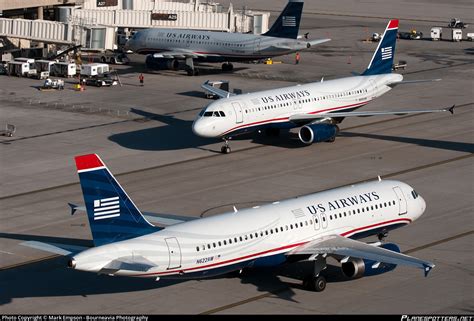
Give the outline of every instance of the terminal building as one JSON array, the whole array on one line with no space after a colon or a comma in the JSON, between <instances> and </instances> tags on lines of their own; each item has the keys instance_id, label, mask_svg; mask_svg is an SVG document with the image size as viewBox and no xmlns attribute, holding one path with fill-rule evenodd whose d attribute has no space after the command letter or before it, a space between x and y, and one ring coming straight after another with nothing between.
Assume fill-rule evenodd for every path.
<instances>
[{"instance_id":1,"label":"terminal building","mask_svg":"<svg viewBox=\"0 0 474 321\"><path fill-rule=\"evenodd\" d=\"M231 3L226 9L221 4L210 1L191 0L186 2L155 0L5 0L0 2L0 35L3 41L0 45L4 47L28 48L38 45L48 49L70 46L82 45L82 50L116 50L121 47L135 30L146 28L173 28L261 34L267 31L269 27L269 13L252 11L245 8L234 9Z\"/></svg>"}]
</instances>

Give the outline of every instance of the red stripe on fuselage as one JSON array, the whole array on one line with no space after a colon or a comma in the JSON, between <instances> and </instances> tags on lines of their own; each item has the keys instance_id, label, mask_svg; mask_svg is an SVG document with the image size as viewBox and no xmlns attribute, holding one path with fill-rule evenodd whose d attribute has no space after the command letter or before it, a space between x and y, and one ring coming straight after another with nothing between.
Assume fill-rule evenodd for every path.
<instances>
[{"instance_id":1,"label":"red stripe on fuselage","mask_svg":"<svg viewBox=\"0 0 474 321\"><path fill-rule=\"evenodd\" d=\"M277 118L260 121L247 124L243 124L232 128L221 134L220 136L223 136L235 130L253 126L265 123L274 122L284 120L289 120L289 117L285 117L281 118ZM356 106L361 107L370 102L371 101L367 101L365 102L359 103L343 106L319 110L307 113L308 114L315 114L324 112L337 110L347 108L354 107Z\"/></svg>"},{"instance_id":2,"label":"red stripe on fuselage","mask_svg":"<svg viewBox=\"0 0 474 321\"><path fill-rule=\"evenodd\" d=\"M289 249L308 243L310 241L304 241L306 242L301 242L290 245L280 247L252 254L237 258L231 259L224 261L196 267L186 269L161 272L157 272L149 273L142 274L130 275L131 277L136 276L164 275L178 273L188 271L198 270L208 268L233 262L240 261L273 252ZM411 223L412 220L407 218L397 219L383 222L362 227L345 232L339 235L345 236L353 233L357 231L379 226L386 224L391 224L397 222L404 222Z\"/></svg>"}]
</instances>

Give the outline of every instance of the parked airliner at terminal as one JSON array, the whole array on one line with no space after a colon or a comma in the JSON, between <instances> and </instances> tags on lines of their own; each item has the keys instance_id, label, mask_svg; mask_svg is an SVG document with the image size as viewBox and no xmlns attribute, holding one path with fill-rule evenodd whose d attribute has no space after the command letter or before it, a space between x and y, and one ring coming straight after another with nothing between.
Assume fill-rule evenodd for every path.
<instances>
[{"instance_id":1,"label":"parked airliner at terminal","mask_svg":"<svg viewBox=\"0 0 474 321\"><path fill-rule=\"evenodd\" d=\"M268 134L275 135L282 129L299 128L299 139L305 144L309 145L315 142L334 141L339 131L338 124L342 122L345 117L361 117L372 116L401 115L415 113L427 113L448 111L453 112L454 107L447 109L423 110L375 111L354 111L389 91L396 85L422 82L427 80L403 81L403 75L392 73L392 66L394 57L398 26L398 20L390 20L384 34L367 68L361 75L333 80L315 82L307 84L237 95L211 86L206 83L201 86L206 90L213 93L222 98L205 107L196 118L193 125L193 132L197 135L204 137L222 138L225 142L221 149L222 153L231 153L228 140L237 135L258 130L265 130Z\"/></svg>"},{"instance_id":2,"label":"parked airliner at terminal","mask_svg":"<svg viewBox=\"0 0 474 321\"><path fill-rule=\"evenodd\" d=\"M309 48L315 45L329 41L331 39L319 39L313 40L299 39L298 34L303 6L303 0L290 0L280 15L268 31L261 35L178 29L155 28L139 31L127 42L126 48L140 54L148 54L146 61L147 67L151 69L179 69L179 60L185 60L187 75L195 75L199 72L194 66L194 61L205 62L223 62L222 71L229 71L233 70L232 62L237 62L262 59L284 55Z\"/></svg>"},{"instance_id":3,"label":"parked airliner at terminal","mask_svg":"<svg viewBox=\"0 0 474 321\"><path fill-rule=\"evenodd\" d=\"M306 260L314 262L314 272L303 280L308 289L322 291L327 284L322 272L326 267L326 257L331 256L341 263L342 272L350 278L354 278L384 273L393 270L398 264L423 269L425 276L434 267L432 263L402 254L397 244L380 242L368 243L356 240L370 235L378 235L381 242L387 235L388 231L410 224L422 215L426 207L425 201L411 186L399 181L381 180L333 189L297 198L204 218L196 218L148 213L142 213L128 196L96 153L76 157L75 159L95 247L80 252L77 246L68 249L67 245L26 242L22 244L70 257L69 266L74 269L97 273L137 277L189 279L214 276L251 267L275 266L287 262ZM80 209L73 205L73 209Z\"/></svg>"}]
</instances>

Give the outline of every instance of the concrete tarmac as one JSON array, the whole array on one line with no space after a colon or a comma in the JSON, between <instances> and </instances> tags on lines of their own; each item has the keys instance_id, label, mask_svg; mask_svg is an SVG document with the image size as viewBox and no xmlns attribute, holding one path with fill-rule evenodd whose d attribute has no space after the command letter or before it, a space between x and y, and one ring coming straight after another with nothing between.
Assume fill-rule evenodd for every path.
<instances>
[{"instance_id":1,"label":"concrete tarmac","mask_svg":"<svg viewBox=\"0 0 474 321\"><path fill-rule=\"evenodd\" d=\"M201 76L191 77L172 71L145 73L145 87L138 87L138 74L143 71L143 57L132 56L133 65L117 67L123 86L110 88L88 88L83 92L74 92L71 79L65 91L38 92L39 80L0 77L1 119L17 125L17 131L12 138L1 137L0 222L0 313L105 313L306 314L369 313L464 314L473 312L473 193L474 111L472 42L460 43L398 40L395 60L407 60L405 79L443 79L439 82L400 86L362 109L377 110L439 108L458 105L454 115L447 113L411 116L345 119L335 143L321 143L306 147L299 143L294 130L278 139L256 134L232 140L232 155L220 155L220 140L202 139L192 134L190 127L195 116L209 101L204 98L199 85L208 79L229 79L232 87L246 92L326 79L350 76L351 71L364 71L377 44L363 42L367 34L383 31L387 21L382 19L311 14L304 16L302 25L315 39L330 31L333 41L302 53L300 66L293 65L293 56L276 58L284 63L271 65L236 64L234 73L221 74L211 67L203 66ZM426 279L419 270L401 267L386 274L354 280L342 279L336 263L328 269L328 287L323 293L308 292L299 285L305 264L289 265L267 271L251 271L248 275L179 282L101 276L67 269L63 258L21 246L23 239L89 245L91 236L86 217L82 212L70 217L67 202L83 203L73 160L74 155L90 152L99 153L139 208L145 211L203 217L247 207L377 178L402 180L414 187L427 201L426 213L413 224L390 233L388 241L397 243L405 253L434 262L436 266ZM421 21L412 23L428 35L430 23Z\"/></svg>"}]
</instances>

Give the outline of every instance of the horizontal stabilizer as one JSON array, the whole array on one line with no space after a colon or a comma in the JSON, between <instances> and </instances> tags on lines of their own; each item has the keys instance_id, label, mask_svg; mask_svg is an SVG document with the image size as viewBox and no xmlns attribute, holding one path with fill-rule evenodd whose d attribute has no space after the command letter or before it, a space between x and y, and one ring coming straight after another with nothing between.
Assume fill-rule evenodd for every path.
<instances>
[{"instance_id":1,"label":"horizontal stabilizer","mask_svg":"<svg viewBox=\"0 0 474 321\"><path fill-rule=\"evenodd\" d=\"M400 81L387 84L387 86L394 88L396 86L402 84L412 84L416 83L431 82L435 82L443 80L441 79L430 79L426 80L416 80Z\"/></svg>"},{"instance_id":2,"label":"horizontal stabilizer","mask_svg":"<svg viewBox=\"0 0 474 321\"><path fill-rule=\"evenodd\" d=\"M308 45L309 43L311 47L312 46L320 44L331 41L331 39L327 38L322 39L312 40L308 41Z\"/></svg>"},{"instance_id":3,"label":"horizontal stabilizer","mask_svg":"<svg viewBox=\"0 0 474 321\"><path fill-rule=\"evenodd\" d=\"M185 222L194 220L200 218L194 217L190 217L171 214L152 213L148 212L142 212L143 216L150 222L154 224L154 225L169 226Z\"/></svg>"},{"instance_id":4,"label":"horizontal stabilizer","mask_svg":"<svg viewBox=\"0 0 474 321\"><path fill-rule=\"evenodd\" d=\"M88 247L72 245L67 244L51 243L47 243L35 241L27 241L20 243L20 245L32 248L41 250L47 252L60 255L65 256L78 253L88 248Z\"/></svg>"}]
</instances>

